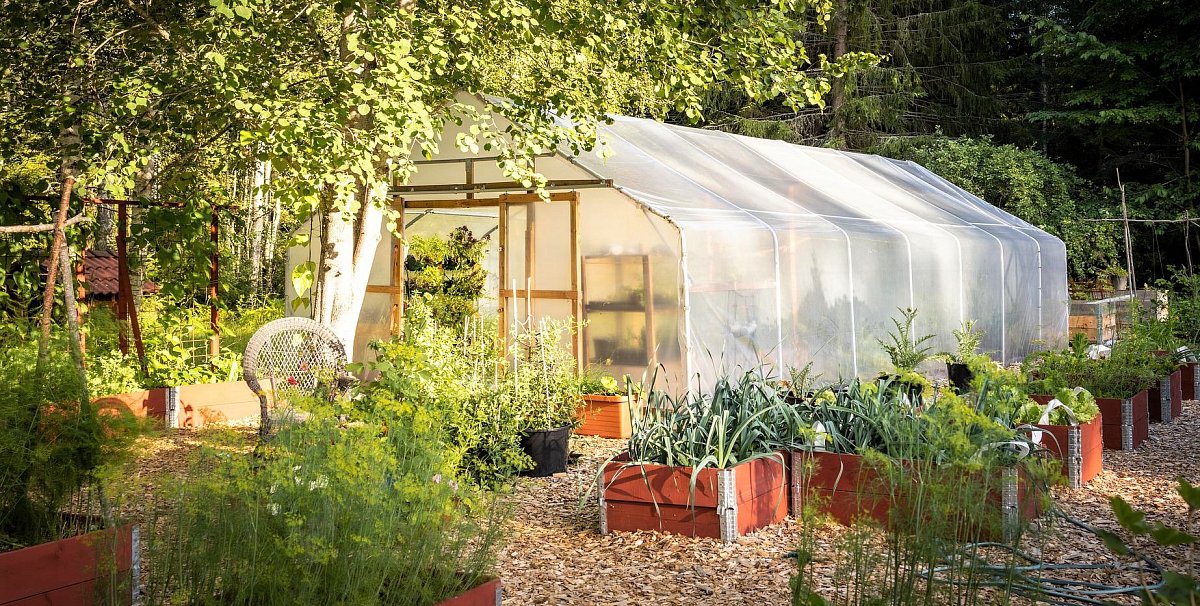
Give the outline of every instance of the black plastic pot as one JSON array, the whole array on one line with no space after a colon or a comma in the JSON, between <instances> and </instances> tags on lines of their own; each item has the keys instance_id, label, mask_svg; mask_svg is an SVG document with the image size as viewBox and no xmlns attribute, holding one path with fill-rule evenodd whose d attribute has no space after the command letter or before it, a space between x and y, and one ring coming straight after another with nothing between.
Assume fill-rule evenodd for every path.
<instances>
[{"instance_id":1,"label":"black plastic pot","mask_svg":"<svg viewBox=\"0 0 1200 606\"><path fill-rule=\"evenodd\" d=\"M947 363L947 369L949 381L955 390L959 393L965 393L969 391L971 382L973 378L973 374L968 365L963 363Z\"/></svg>"},{"instance_id":2,"label":"black plastic pot","mask_svg":"<svg viewBox=\"0 0 1200 606\"><path fill-rule=\"evenodd\" d=\"M565 425L561 427L548 430L531 431L524 435L521 442L523 450L532 458L534 465L532 469L524 471L520 475L539 477L544 477L566 471L568 465L570 425Z\"/></svg>"}]
</instances>

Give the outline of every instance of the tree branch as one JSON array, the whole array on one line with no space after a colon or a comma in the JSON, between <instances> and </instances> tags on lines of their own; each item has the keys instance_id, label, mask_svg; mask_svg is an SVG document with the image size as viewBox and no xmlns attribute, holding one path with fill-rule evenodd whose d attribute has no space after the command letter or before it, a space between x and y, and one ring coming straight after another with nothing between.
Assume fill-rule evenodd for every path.
<instances>
[{"instance_id":1,"label":"tree branch","mask_svg":"<svg viewBox=\"0 0 1200 606\"><path fill-rule=\"evenodd\" d=\"M56 226L53 222L46 224L42 224L15 226L0 226L0 234L29 233L35 233L53 231ZM92 219L81 213L67 220L63 224L63 228L79 223L90 222Z\"/></svg>"}]
</instances>

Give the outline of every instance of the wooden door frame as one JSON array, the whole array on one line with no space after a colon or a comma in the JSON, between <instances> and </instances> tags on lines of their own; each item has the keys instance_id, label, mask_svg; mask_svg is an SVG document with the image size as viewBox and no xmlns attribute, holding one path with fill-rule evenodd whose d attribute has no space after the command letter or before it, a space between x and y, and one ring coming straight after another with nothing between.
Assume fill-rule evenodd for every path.
<instances>
[{"instance_id":1,"label":"wooden door frame","mask_svg":"<svg viewBox=\"0 0 1200 606\"><path fill-rule=\"evenodd\" d=\"M508 274L508 249L509 229L507 213L510 205L547 203L535 193L502 194L497 200L499 228L498 254L500 287L498 294L499 335L501 346L506 348L509 335L510 313L515 313L515 309L509 310L509 303L519 297L527 301L527 316L532 318L535 299L567 300L571 302L571 315L574 322L572 340L572 352L576 360L578 369L582 369L582 292L579 223L579 191L550 193L550 203L561 202L570 202L569 249L571 273L570 278L570 288L565 290L538 289L534 279L536 264L535 252L536 222L531 215L527 216L525 240L525 270L526 288L513 288L511 284L512 278Z\"/></svg>"}]
</instances>

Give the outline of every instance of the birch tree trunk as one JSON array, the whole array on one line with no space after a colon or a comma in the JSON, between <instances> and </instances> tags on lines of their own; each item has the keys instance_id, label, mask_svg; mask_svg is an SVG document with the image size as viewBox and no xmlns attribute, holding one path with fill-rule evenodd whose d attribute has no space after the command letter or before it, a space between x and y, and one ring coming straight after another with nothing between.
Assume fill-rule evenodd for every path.
<instances>
[{"instance_id":1,"label":"birch tree trunk","mask_svg":"<svg viewBox=\"0 0 1200 606\"><path fill-rule=\"evenodd\" d=\"M353 357L355 334L364 299L373 260L381 238L380 230L383 224L383 212L376 204L374 197L368 192L362 197L366 199L357 215L340 211L327 212L324 216L324 238L315 296L316 320L329 326L346 346L348 356Z\"/></svg>"}]
</instances>

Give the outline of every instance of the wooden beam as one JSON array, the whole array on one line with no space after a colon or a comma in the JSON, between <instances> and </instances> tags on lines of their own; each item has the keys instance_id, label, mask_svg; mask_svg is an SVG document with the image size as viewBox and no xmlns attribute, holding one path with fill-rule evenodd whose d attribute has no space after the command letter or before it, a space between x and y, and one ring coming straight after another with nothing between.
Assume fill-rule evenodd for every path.
<instances>
[{"instance_id":1,"label":"wooden beam","mask_svg":"<svg viewBox=\"0 0 1200 606\"><path fill-rule=\"evenodd\" d=\"M401 285L394 286L390 285L385 285L371 284L366 286L365 292L372 293L402 295L405 288Z\"/></svg>"},{"instance_id":2,"label":"wooden beam","mask_svg":"<svg viewBox=\"0 0 1200 606\"><path fill-rule=\"evenodd\" d=\"M417 160L412 162L414 165L421 166L426 165L449 164L459 163L469 161L496 161L502 158L499 156L470 156L472 157L454 158L441 158ZM551 157L556 156L554 152L534 155L536 158Z\"/></svg>"},{"instance_id":3,"label":"wooden beam","mask_svg":"<svg viewBox=\"0 0 1200 606\"><path fill-rule=\"evenodd\" d=\"M509 288L500 290L500 297L507 297L516 296L522 298L526 297L534 299L544 299L573 300L577 298L578 293L571 290L555 290L535 289L529 290L521 289L513 290Z\"/></svg>"},{"instance_id":4,"label":"wooden beam","mask_svg":"<svg viewBox=\"0 0 1200 606\"><path fill-rule=\"evenodd\" d=\"M398 202L393 203L393 207L402 208L406 210L449 209L476 208L497 207L499 203L499 198L481 199L448 199L426 200L411 200L403 198L398 198Z\"/></svg>"},{"instance_id":5,"label":"wooden beam","mask_svg":"<svg viewBox=\"0 0 1200 606\"><path fill-rule=\"evenodd\" d=\"M506 203L513 204L542 202L543 200L537 194L529 193L519 193L517 194L503 194L499 197ZM551 202L575 202L578 198L578 192L572 191L567 192L549 192L549 197Z\"/></svg>"},{"instance_id":6,"label":"wooden beam","mask_svg":"<svg viewBox=\"0 0 1200 606\"><path fill-rule=\"evenodd\" d=\"M470 184L405 185L392 187L389 194L394 196L408 194L443 194L454 193L515 192L527 191L531 188L515 182L489 182ZM571 180L548 180L545 186L545 190L564 189L576 189L598 187L612 187L612 179L573 179Z\"/></svg>"},{"instance_id":7,"label":"wooden beam","mask_svg":"<svg viewBox=\"0 0 1200 606\"><path fill-rule=\"evenodd\" d=\"M499 344L501 351L507 351L508 324L510 316L515 310L508 310L509 301L504 292L505 288L508 284L508 228L507 205L502 201L498 201L498 226L499 230L498 243L498 251L500 291L498 295L498 314Z\"/></svg>"},{"instance_id":8,"label":"wooden beam","mask_svg":"<svg viewBox=\"0 0 1200 606\"><path fill-rule=\"evenodd\" d=\"M581 326L582 320L582 294L581 261L580 255L581 245L579 229L580 225L580 218L579 197L577 192L573 192L570 202L570 251L572 304L572 314L575 324L573 328L573 352L577 362L576 371L582 375L584 368L582 334Z\"/></svg>"}]
</instances>

